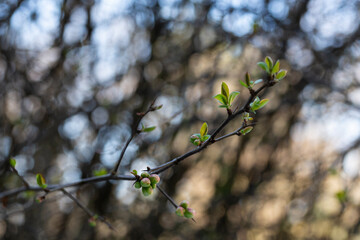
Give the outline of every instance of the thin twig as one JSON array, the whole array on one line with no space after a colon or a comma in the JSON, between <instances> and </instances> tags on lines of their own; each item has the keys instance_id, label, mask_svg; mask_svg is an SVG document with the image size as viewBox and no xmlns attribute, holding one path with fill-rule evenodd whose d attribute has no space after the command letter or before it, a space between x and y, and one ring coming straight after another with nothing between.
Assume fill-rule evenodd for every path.
<instances>
[{"instance_id":1,"label":"thin twig","mask_svg":"<svg viewBox=\"0 0 360 240\"><path fill-rule=\"evenodd\" d=\"M95 217L96 215L95 213L94 213L88 208L78 199L75 197L70 193L64 189L61 189L62 192L77 204L80 208L84 210L89 217ZM97 220L98 219L103 222L111 229L115 231L117 230L107 221L106 221L104 217L98 216L97 215Z\"/></svg>"},{"instance_id":2,"label":"thin twig","mask_svg":"<svg viewBox=\"0 0 360 240\"><path fill-rule=\"evenodd\" d=\"M159 191L164 195L175 208L178 208L178 206L172 198L159 186L158 185L156 186Z\"/></svg>"},{"instance_id":3,"label":"thin twig","mask_svg":"<svg viewBox=\"0 0 360 240\"><path fill-rule=\"evenodd\" d=\"M154 106L156 99L153 100L153 101L145 112L141 113L143 112L136 114L139 116L136 122L131 131L131 135L130 136L126 142L116 163L112 171L111 172L112 175L114 175L117 173L120 166L120 164L130 143L135 136L141 132L137 129L141 121L149 112L154 111L156 110L156 106L155 108Z\"/></svg>"},{"instance_id":4,"label":"thin twig","mask_svg":"<svg viewBox=\"0 0 360 240\"><path fill-rule=\"evenodd\" d=\"M16 169L17 168L15 168L12 166L10 166L11 170L20 178L23 183L26 189L27 187L27 190L30 186L29 183L25 180L23 176L20 175Z\"/></svg>"}]
</instances>

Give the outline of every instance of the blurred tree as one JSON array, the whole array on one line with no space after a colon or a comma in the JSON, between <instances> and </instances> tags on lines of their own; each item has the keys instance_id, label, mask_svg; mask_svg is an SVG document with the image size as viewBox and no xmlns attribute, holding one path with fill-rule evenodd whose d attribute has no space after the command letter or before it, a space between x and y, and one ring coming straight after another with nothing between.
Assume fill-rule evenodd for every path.
<instances>
[{"instance_id":1,"label":"blurred tree","mask_svg":"<svg viewBox=\"0 0 360 240\"><path fill-rule=\"evenodd\" d=\"M213 97L224 80L231 90L242 90L234 107L242 105L249 95L239 84L248 70L255 79L262 77L261 69L254 66L266 55L280 60L289 73L286 81L266 93L270 103L256 115L257 125L249 135L225 140L190 158L161 175L161 186L178 202L188 198L197 212L196 224L175 216L173 208L157 191L147 200L132 187L132 182L118 181L85 185L69 191L95 212L106 217L118 231L112 231L102 222L92 229L87 223L89 216L60 192L51 195L39 205L34 203L35 196L28 193L4 199L0 212L0 237L7 239L260 239L360 239L359 227L360 185L359 178L360 108L360 42L359 1L289 0L250 1L234 0L124 0L120 1L32 0L5 0L0 2L0 146L0 192L22 186L21 180L9 170L9 157L15 157L19 174L31 184L36 185L36 174L41 172L50 184L72 182L92 175L103 168L111 170L131 132L137 112L144 111L157 96L156 104L163 104L163 109L145 116L143 123L147 126L158 126L152 133L136 137L125 153L119 173L127 174L133 169L143 170L146 166L154 167L192 149L189 138L206 120L210 133L226 116L226 111L219 110ZM233 121L222 134L230 133L242 123Z\"/></svg>"}]
</instances>

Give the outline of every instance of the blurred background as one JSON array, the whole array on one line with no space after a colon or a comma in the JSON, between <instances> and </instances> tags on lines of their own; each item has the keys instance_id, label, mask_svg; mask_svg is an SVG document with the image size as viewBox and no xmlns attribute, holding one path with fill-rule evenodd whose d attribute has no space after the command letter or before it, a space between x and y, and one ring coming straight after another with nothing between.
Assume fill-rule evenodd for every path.
<instances>
[{"instance_id":1,"label":"blurred background","mask_svg":"<svg viewBox=\"0 0 360 240\"><path fill-rule=\"evenodd\" d=\"M288 70L288 75L281 83L267 90L261 97L271 99L266 107L256 114L257 125L251 133L243 137L232 137L212 146L160 175L161 185L177 202L186 199L197 212L196 223L176 216L173 207L158 191L146 198L127 181L111 181L67 189L97 214L105 216L118 231L113 231L99 221L96 227L89 227L87 214L60 192L51 194L39 205L34 199L43 193L22 193L5 200L0 208L0 238L7 239L245 239L254 240L277 239L360 239L360 27L360 1L354 0L217 0L14 0L1 0L0 8L0 192L22 186L20 179L9 170L8 157L16 158L18 171L31 184L36 185L35 174L42 173L49 184L67 183L95 175L104 168L111 171L130 132L137 112L144 111L157 96L156 104L163 104L163 108L146 116L143 120L144 125L157 127L155 131L136 137L127 150L120 169L122 174L159 165L192 149L188 137L198 132L204 120L208 123L210 134L226 117L226 113L212 97L220 91L221 82L225 81L232 91L241 90L235 106L242 106L249 95L239 82L248 70L254 79L263 78L263 73L256 63L268 55L281 61L281 68ZM240 118L228 125L221 135L234 131L242 124Z\"/></svg>"}]
</instances>

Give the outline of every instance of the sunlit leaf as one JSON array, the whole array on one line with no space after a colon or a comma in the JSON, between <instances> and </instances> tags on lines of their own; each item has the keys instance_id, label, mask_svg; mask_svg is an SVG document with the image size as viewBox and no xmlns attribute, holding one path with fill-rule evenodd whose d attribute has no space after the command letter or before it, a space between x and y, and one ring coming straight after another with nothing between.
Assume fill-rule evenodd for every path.
<instances>
[{"instance_id":1,"label":"sunlit leaf","mask_svg":"<svg viewBox=\"0 0 360 240\"><path fill-rule=\"evenodd\" d=\"M46 188L47 186L45 178L41 175L43 174L38 173L36 176L36 180L38 185L42 188Z\"/></svg>"},{"instance_id":2,"label":"sunlit leaf","mask_svg":"<svg viewBox=\"0 0 360 240\"><path fill-rule=\"evenodd\" d=\"M277 60L273 68L272 69L271 74L277 73L279 70L280 64L279 60Z\"/></svg>"},{"instance_id":3,"label":"sunlit leaf","mask_svg":"<svg viewBox=\"0 0 360 240\"><path fill-rule=\"evenodd\" d=\"M218 100L221 104L225 104L226 106L227 102L227 98L222 94L218 94L215 96L213 97Z\"/></svg>"},{"instance_id":4,"label":"sunlit leaf","mask_svg":"<svg viewBox=\"0 0 360 240\"><path fill-rule=\"evenodd\" d=\"M258 62L257 65L259 66L268 73L269 73L269 69L266 63L262 62Z\"/></svg>"},{"instance_id":5,"label":"sunlit leaf","mask_svg":"<svg viewBox=\"0 0 360 240\"><path fill-rule=\"evenodd\" d=\"M207 134L208 130L208 126L206 122L204 122L200 130L200 136L202 137Z\"/></svg>"},{"instance_id":6,"label":"sunlit leaf","mask_svg":"<svg viewBox=\"0 0 360 240\"><path fill-rule=\"evenodd\" d=\"M287 72L286 70L280 70L276 76L276 78L280 80L284 78L286 76Z\"/></svg>"},{"instance_id":7,"label":"sunlit leaf","mask_svg":"<svg viewBox=\"0 0 360 240\"><path fill-rule=\"evenodd\" d=\"M12 166L14 169L16 165L16 160L14 158L10 158L9 162L10 166Z\"/></svg>"},{"instance_id":8,"label":"sunlit leaf","mask_svg":"<svg viewBox=\"0 0 360 240\"><path fill-rule=\"evenodd\" d=\"M229 104L231 104L233 102L237 95L241 94L240 93L239 91L235 91L231 93L229 97Z\"/></svg>"},{"instance_id":9,"label":"sunlit leaf","mask_svg":"<svg viewBox=\"0 0 360 240\"><path fill-rule=\"evenodd\" d=\"M245 135L252 131L253 127L251 126L249 126L241 130L240 131L242 135Z\"/></svg>"},{"instance_id":10,"label":"sunlit leaf","mask_svg":"<svg viewBox=\"0 0 360 240\"><path fill-rule=\"evenodd\" d=\"M336 193L337 200L338 199L341 203L342 201L342 203L346 201L347 197L347 195L346 191L343 190Z\"/></svg>"},{"instance_id":11,"label":"sunlit leaf","mask_svg":"<svg viewBox=\"0 0 360 240\"><path fill-rule=\"evenodd\" d=\"M265 61L267 65L269 70L271 70L273 67L273 60L270 58L272 57L266 56Z\"/></svg>"},{"instance_id":12,"label":"sunlit leaf","mask_svg":"<svg viewBox=\"0 0 360 240\"><path fill-rule=\"evenodd\" d=\"M245 87L248 88L248 85L244 82L240 80L240 84Z\"/></svg>"},{"instance_id":13,"label":"sunlit leaf","mask_svg":"<svg viewBox=\"0 0 360 240\"><path fill-rule=\"evenodd\" d=\"M258 109L262 108L263 107L268 103L269 99L264 99L260 101L258 107L259 105Z\"/></svg>"},{"instance_id":14,"label":"sunlit leaf","mask_svg":"<svg viewBox=\"0 0 360 240\"><path fill-rule=\"evenodd\" d=\"M143 129L143 132L150 132L156 129L156 126L151 126L153 127L148 127Z\"/></svg>"},{"instance_id":15,"label":"sunlit leaf","mask_svg":"<svg viewBox=\"0 0 360 240\"><path fill-rule=\"evenodd\" d=\"M221 94L225 96L227 100L229 97L229 89L226 83L224 82L222 82L221 89Z\"/></svg>"},{"instance_id":16,"label":"sunlit leaf","mask_svg":"<svg viewBox=\"0 0 360 240\"><path fill-rule=\"evenodd\" d=\"M107 174L108 173L106 169L104 168L100 168L102 169L95 170L93 171L93 175L96 176L102 176Z\"/></svg>"}]
</instances>

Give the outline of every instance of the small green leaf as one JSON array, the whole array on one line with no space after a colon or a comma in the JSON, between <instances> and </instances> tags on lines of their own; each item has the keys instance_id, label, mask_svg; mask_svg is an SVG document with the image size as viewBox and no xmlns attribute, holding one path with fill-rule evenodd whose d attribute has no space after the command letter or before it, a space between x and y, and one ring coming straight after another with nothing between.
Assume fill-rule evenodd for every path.
<instances>
[{"instance_id":1,"label":"small green leaf","mask_svg":"<svg viewBox=\"0 0 360 240\"><path fill-rule=\"evenodd\" d=\"M258 79L254 82L254 86L255 85L262 82L264 80L262 79Z\"/></svg>"},{"instance_id":2,"label":"small green leaf","mask_svg":"<svg viewBox=\"0 0 360 240\"><path fill-rule=\"evenodd\" d=\"M248 85L244 82L240 80L240 84L245 87L248 88Z\"/></svg>"},{"instance_id":3,"label":"small green leaf","mask_svg":"<svg viewBox=\"0 0 360 240\"><path fill-rule=\"evenodd\" d=\"M204 142L210 138L212 136L208 135L204 135L201 139L202 142Z\"/></svg>"},{"instance_id":4,"label":"small green leaf","mask_svg":"<svg viewBox=\"0 0 360 240\"><path fill-rule=\"evenodd\" d=\"M269 70L272 70L273 66L273 60L270 58L272 57L266 56L265 61L267 65Z\"/></svg>"},{"instance_id":5,"label":"small green leaf","mask_svg":"<svg viewBox=\"0 0 360 240\"><path fill-rule=\"evenodd\" d=\"M217 94L217 95L213 97L216 99L222 104L226 105L227 103L227 98L222 94Z\"/></svg>"},{"instance_id":6,"label":"small green leaf","mask_svg":"<svg viewBox=\"0 0 360 240\"><path fill-rule=\"evenodd\" d=\"M153 107L155 108L154 109L155 111L160 109L164 106L162 104L158 106Z\"/></svg>"},{"instance_id":7,"label":"small green leaf","mask_svg":"<svg viewBox=\"0 0 360 240\"><path fill-rule=\"evenodd\" d=\"M201 138L205 135L207 134L208 130L208 126L206 122L204 122L200 130L200 134Z\"/></svg>"},{"instance_id":8,"label":"small green leaf","mask_svg":"<svg viewBox=\"0 0 360 240\"><path fill-rule=\"evenodd\" d=\"M47 186L45 178L41 175L43 174L38 173L36 176L37 184L42 188L46 188Z\"/></svg>"},{"instance_id":9,"label":"small green leaf","mask_svg":"<svg viewBox=\"0 0 360 240\"><path fill-rule=\"evenodd\" d=\"M287 72L286 70L281 70L277 73L276 78L280 80L284 78L286 76Z\"/></svg>"},{"instance_id":10,"label":"small green leaf","mask_svg":"<svg viewBox=\"0 0 360 240\"><path fill-rule=\"evenodd\" d=\"M229 97L229 104L231 105L234 100L236 97L236 96L240 94L240 92L239 91L235 91L231 93Z\"/></svg>"},{"instance_id":11,"label":"small green leaf","mask_svg":"<svg viewBox=\"0 0 360 240\"><path fill-rule=\"evenodd\" d=\"M226 83L224 82L222 82L221 89L221 94L225 96L227 100L229 97L229 89Z\"/></svg>"},{"instance_id":12,"label":"small green leaf","mask_svg":"<svg viewBox=\"0 0 360 240\"><path fill-rule=\"evenodd\" d=\"M259 66L268 73L269 73L269 69L266 63L262 62L258 62L257 65Z\"/></svg>"},{"instance_id":13,"label":"small green leaf","mask_svg":"<svg viewBox=\"0 0 360 240\"><path fill-rule=\"evenodd\" d=\"M102 176L107 174L108 173L106 169L107 168L100 168L102 169L95 170L93 171L93 175L96 176Z\"/></svg>"},{"instance_id":14,"label":"small green leaf","mask_svg":"<svg viewBox=\"0 0 360 240\"><path fill-rule=\"evenodd\" d=\"M249 86L252 84L250 83L251 79L250 74L247 72L246 71L245 77L245 81L248 87Z\"/></svg>"},{"instance_id":15,"label":"small green leaf","mask_svg":"<svg viewBox=\"0 0 360 240\"><path fill-rule=\"evenodd\" d=\"M264 99L262 100L261 100L258 106L259 106L258 109L262 108L263 107L268 103L269 99Z\"/></svg>"},{"instance_id":16,"label":"small green leaf","mask_svg":"<svg viewBox=\"0 0 360 240\"><path fill-rule=\"evenodd\" d=\"M142 131L145 132L150 132L156 129L156 126L151 126L153 127L148 127L143 129Z\"/></svg>"},{"instance_id":17,"label":"small green leaf","mask_svg":"<svg viewBox=\"0 0 360 240\"><path fill-rule=\"evenodd\" d=\"M271 74L274 74L278 72L279 70L280 64L279 60L277 60L273 68L272 69Z\"/></svg>"},{"instance_id":18,"label":"small green leaf","mask_svg":"<svg viewBox=\"0 0 360 240\"><path fill-rule=\"evenodd\" d=\"M252 126L249 126L241 130L240 131L242 135L245 135L251 132L253 128Z\"/></svg>"},{"instance_id":19,"label":"small green leaf","mask_svg":"<svg viewBox=\"0 0 360 240\"><path fill-rule=\"evenodd\" d=\"M137 170L133 169L135 170L132 170L131 174L135 175L136 177L137 173Z\"/></svg>"},{"instance_id":20,"label":"small green leaf","mask_svg":"<svg viewBox=\"0 0 360 240\"><path fill-rule=\"evenodd\" d=\"M10 158L9 162L11 167L15 168L16 164L16 160L14 158Z\"/></svg>"}]
</instances>

